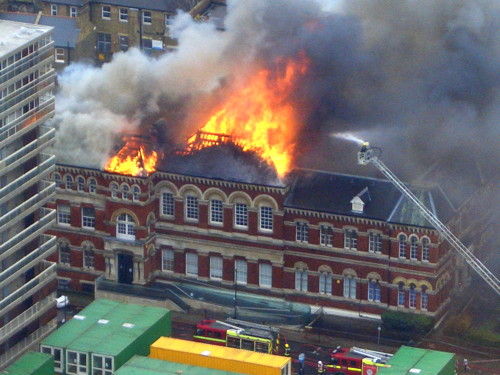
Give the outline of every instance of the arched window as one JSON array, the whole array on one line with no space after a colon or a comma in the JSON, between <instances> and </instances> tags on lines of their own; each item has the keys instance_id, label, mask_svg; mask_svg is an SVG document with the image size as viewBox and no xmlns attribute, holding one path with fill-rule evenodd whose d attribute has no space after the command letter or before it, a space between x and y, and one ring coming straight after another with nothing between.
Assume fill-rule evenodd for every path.
<instances>
[{"instance_id":1,"label":"arched window","mask_svg":"<svg viewBox=\"0 0 500 375\"><path fill-rule=\"evenodd\" d=\"M424 284L424 286L421 286L421 309L423 310L427 310L428 308L429 297L427 293L427 288Z\"/></svg>"},{"instance_id":2,"label":"arched window","mask_svg":"<svg viewBox=\"0 0 500 375\"><path fill-rule=\"evenodd\" d=\"M123 213L118 216L117 220L116 229L116 237L122 239L131 240L135 240L135 222L132 216L125 213Z\"/></svg>"},{"instance_id":3,"label":"arched window","mask_svg":"<svg viewBox=\"0 0 500 375\"><path fill-rule=\"evenodd\" d=\"M73 177L70 175L66 175L65 178L65 188L68 189L72 189L73 185Z\"/></svg>"},{"instance_id":4,"label":"arched window","mask_svg":"<svg viewBox=\"0 0 500 375\"><path fill-rule=\"evenodd\" d=\"M415 236L411 236L410 239L410 259L416 260L417 259L418 249L418 238Z\"/></svg>"},{"instance_id":5,"label":"arched window","mask_svg":"<svg viewBox=\"0 0 500 375\"><path fill-rule=\"evenodd\" d=\"M88 188L90 193L96 193L97 185L97 183L95 179L94 178L90 178L89 180L88 178Z\"/></svg>"},{"instance_id":6,"label":"arched window","mask_svg":"<svg viewBox=\"0 0 500 375\"><path fill-rule=\"evenodd\" d=\"M296 268L295 271L295 289L299 291L307 291L308 289L308 270L305 268Z\"/></svg>"},{"instance_id":7,"label":"arched window","mask_svg":"<svg viewBox=\"0 0 500 375\"><path fill-rule=\"evenodd\" d=\"M132 200L134 201L138 201L140 197L141 190L140 190L139 186L135 185L133 186L132 187Z\"/></svg>"},{"instance_id":8,"label":"arched window","mask_svg":"<svg viewBox=\"0 0 500 375\"><path fill-rule=\"evenodd\" d=\"M330 272L322 271L319 275L319 293L322 294L328 294L328 295L332 294L332 275Z\"/></svg>"},{"instance_id":9,"label":"arched window","mask_svg":"<svg viewBox=\"0 0 500 375\"><path fill-rule=\"evenodd\" d=\"M118 184L113 182L110 186L111 192L111 196L112 198L116 198L118 197L118 193L119 187L118 189Z\"/></svg>"},{"instance_id":10,"label":"arched window","mask_svg":"<svg viewBox=\"0 0 500 375\"><path fill-rule=\"evenodd\" d=\"M344 297L349 298L356 299L356 278L351 275L345 275L343 281L343 293Z\"/></svg>"},{"instance_id":11,"label":"arched window","mask_svg":"<svg viewBox=\"0 0 500 375\"><path fill-rule=\"evenodd\" d=\"M368 287L368 299L369 301L380 302L381 300L381 288L379 282L376 280L369 280Z\"/></svg>"},{"instance_id":12,"label":"arched window","mask_svg":"<svg viewBox=\"0 0 500 375\"><path fill-rule=\"evenodd\" d=\"M259 229L262 231L266 231L271 232L273 229L273 211L272 207L263 205L259 207Z\"/></svg>"},{"instance_id":13,"label":"arched window","mask_svg":"<svg viewBox=\"0 0 500 375\"><path fill-rule=\"evenodd\" d=\"M56 173L53 174L53 179L56 184L56 187L60 187L62 182L62 179L60 174L56 172Z\"/></svg>"},{"instance_id":14,"label":"arched window","mask_svg":"<svg viewBox=\"0 0 500 375\"><path fill-rule=\"evenodd\" d=\"M430 257L430 241L427 237L423 237L425 238L422 238L422 261L429 261Z\"/></svg>"},{"instance_id":15,"label":"arched window","mask_svg":"<svg viewBox=\"0 0 500 375\"><path fill-rule=\"evenodd\" d=\"M408 299L408 304L410 308L416 308L416 289L415 291L416 286L413 284L411 284L408 293L409 298Z\"/></svg>"},{"instance_id":16,"label":"arched window","mask_svg":"<svg viewBox=\"0 0 500 375\"><path fill-rule=\"evenodd\" d=\"M122 199L128 200L129 198L130 200L130 189L129 185L125 184L122 184L121 188L122 194Z\"/></svg>"},{"instance_id":17,"label":"arched window","mask_svg":"<svg viewBox=\"0 0 500 375\"><path fill-rule=\"evenodd\" d=\"M407 241L406 235L402 234L401 233L398 237L399 247L399 257L405 258L406 257L406 253Z\"/></svg>"},{"instance_id":18,"label":"arched window","mask_svg":"<svg viewBox=\"0 0 500 375\"><path fill-rule=\"evenodd\" d=\"M405 304L405 295L404 284L403 282L399 282L398 287L398 298L397 302L398 306L404 306Z\"/></svg>"},{"instance_id":19,"label":"arched window","mask_svg":"<svg viewBox=\"0 0 500 375\"><path fill-rule=\"evenodd\" d=\"M82 176L78 176L77 179L77 190L80 191L84 191L85 189L85 180Z\"/></svg>"},{"instance_id":20,"label":"arched window","mask_svg":"<svg viewBox=\"0 0 500 375\"><path fill-rule=\"evenodd\" d=\"M173 217L174 215L174 196L172 192L167 190L165 190L161 192L161 215Z\"/></svg>"}]
</instances>

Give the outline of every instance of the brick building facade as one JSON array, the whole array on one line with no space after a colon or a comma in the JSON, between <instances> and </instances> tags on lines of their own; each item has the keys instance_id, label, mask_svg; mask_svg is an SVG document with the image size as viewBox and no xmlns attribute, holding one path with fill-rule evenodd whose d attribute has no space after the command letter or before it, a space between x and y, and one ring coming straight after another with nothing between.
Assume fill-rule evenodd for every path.
<instances>
[{"instance_id":1,"label":"brick building facade","mask_svg":"<svg viewBox=\"0 0 500 375\"><path fill-rule=\"evenodd\" d=\"M283 185L270 186L157 171L148 177L133 177L108 173L95 169L58 165L54 178L58 187L56 200L49 206L58 210L58 223L51 233L59 237L59 254L49 259L59 263L58 274L60 286L78 290L92 290L96 278L103 274L105 278L120 283L147 284L156 280L196 282L231 289L237 284L239 290L282 298L292 301L359 312L379 314L388 308L437 316L441 315L449 300L455 259L438 235L388 181L363 177L304 170L295 171ZM419 191L423 200L442 217L450 211L443 196L437 190Z\"/></svg>"}]
</instances>

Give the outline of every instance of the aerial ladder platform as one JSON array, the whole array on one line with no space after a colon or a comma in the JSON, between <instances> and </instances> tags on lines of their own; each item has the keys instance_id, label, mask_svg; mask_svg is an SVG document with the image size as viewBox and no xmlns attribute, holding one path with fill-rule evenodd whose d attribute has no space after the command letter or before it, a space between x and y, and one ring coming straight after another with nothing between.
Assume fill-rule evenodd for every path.
<instances>
[{"instance_id":1,"label":"aerial ladder platform","mask_svg":"<svg viewBox=\"0 0 500 375\"><path fill-rule=\"evenodd\" d=\"M451 232L449 228L440 221L416 196L379 158L381 151L379 148L370 147L369 142L364 142L358 154L358 163L362 165L366 165L370 163L374 164L377 169L394 184L396 188L406 196L412 202L418 207L424 216L449 243L452 247L479 276L495 291L497 295L500 295L500 284L499 280L472 252Z\"/></svg>"}]
</instances>

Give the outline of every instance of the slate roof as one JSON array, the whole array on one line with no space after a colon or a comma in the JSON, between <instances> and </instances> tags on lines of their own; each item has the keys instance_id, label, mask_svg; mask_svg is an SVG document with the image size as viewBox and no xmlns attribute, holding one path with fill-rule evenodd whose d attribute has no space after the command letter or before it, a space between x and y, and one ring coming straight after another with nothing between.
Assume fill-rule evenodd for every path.
<instances>
[{"instance_id":1,"label":"slate roof","mask_svg":"<svg viewBox=\"0 0 500 375\"><path fill-rule=\"evenodd\" d=\"M64 5L77 6L82 7L86 1L82 0L41 0L44 2L48 2L52 4L59 4Z\"/></svg>"},{"instance_id":2,"label":"slate roof","mask_svg":"<svg viewBox=\"0 0 500 375\"><path fill-rule=\"evenodd\" d=\"M405 197L396 188L390 181L366 177L310 170L295 170L290 177L290 188L284 203L285 207L367 218L407 225L426 227L432 227L424 218L418 209ZM415 194L424 201L425 205L445 223L453 214L454 210L440 189L435 188L423 190L411 187ZM363 213L354 213L350 201L367 187L370 199L364 199L365 203ZM361 198L366 198L366 191Z\"/></svg>"},{"instance_id":3,"label":"slate roof","mask_svg":"<svg viewBox=\"0 0 500 375\"><path fill-rule=\"evenodd\" d=\"M152 10L159 11L170 12L172 13L179 9L186 11L190 11L190 8L187 1L177 0L92 0L93 3L99 3L125 7L132 8Z\"/></svg>"},{"instance_id":4,"label":"slate roof","mask_svg":"<svg viewBox=\"0 0 500 375\"><path fill-rule=\"evenodd\" d=\"M79 37L80 30L78 29L76 19L67 17L51 16L42 16L39 21L39 25L53 26L54 28L52 35L56 47L75 48L77 42ZM30 13L9 13L0 13L0 19L34 24L37 15Z\"/></svg>"}]
</instances>

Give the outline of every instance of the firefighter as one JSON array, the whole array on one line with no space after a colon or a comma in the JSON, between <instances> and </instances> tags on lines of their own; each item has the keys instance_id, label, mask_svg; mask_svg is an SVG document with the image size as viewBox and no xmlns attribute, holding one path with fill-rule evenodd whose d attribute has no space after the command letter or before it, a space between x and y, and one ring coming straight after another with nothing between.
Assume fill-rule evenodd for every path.
<instances>
[{"instance_id":1,"label":"firefighter","mask_svg":"<svg viewBox=\"0 0 500 375\"><path fill-rule=\"evenodd\" d=\"M318 360L317 369L317 374L320 375L324 375L325 373L325 367L321 360L319 362Z\"/></svg>"},{"instance_id":2,"label":"firefighter","mask_svg":"<svg viewBox=\"0 0 500 375\"><path fill-rule=\"evenodd\" d=\"M284 356L290 357L291 353L291 351L290 347L288 343L285 343L284 350Z\"/></svg>"}]
</instances>

